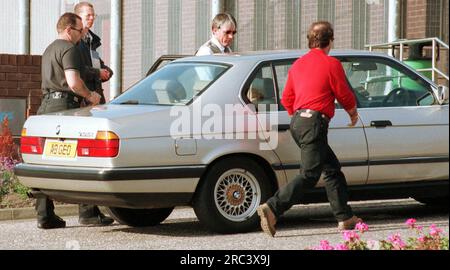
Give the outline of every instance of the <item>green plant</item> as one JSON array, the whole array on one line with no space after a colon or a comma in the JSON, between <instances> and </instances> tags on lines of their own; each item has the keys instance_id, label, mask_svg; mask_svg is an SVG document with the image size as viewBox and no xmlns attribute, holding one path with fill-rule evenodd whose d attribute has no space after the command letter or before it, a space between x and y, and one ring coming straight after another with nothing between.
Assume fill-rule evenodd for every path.
<instances>
[{"instance_id":1,"label":"green plant","mask_svg":"<svg viewBox=\"0 0 450 270\"><path fill-rule=\"evenodd\" d=\"M29 188L23 185L15 178L15 180L12 187L13 188L13 192L19 195L23 199L27 199L28 197L28 195L27 195L30 190Z\"/></svg>"}]
</instances>

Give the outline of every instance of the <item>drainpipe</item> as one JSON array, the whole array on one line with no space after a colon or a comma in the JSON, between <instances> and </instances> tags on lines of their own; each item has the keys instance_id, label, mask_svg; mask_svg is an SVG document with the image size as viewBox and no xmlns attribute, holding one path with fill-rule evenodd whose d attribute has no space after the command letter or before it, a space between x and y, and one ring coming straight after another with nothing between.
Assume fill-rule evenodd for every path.
<instances>
[{"instance_id":1,"label":"drainpipe","mask_svg":"<svg viewBox=\"0 0 450 270\"><path fill-rule=\"evenodd\" d=\"M400 0L389 0L388 13L388 42L392 42L396 41L400 39L400 27L401 11ZM392 49L391 51L391 55L394 55L394 51Z\"/></svg>"},{"instance_id":2,"label":"drainpipe","mask_svg":"<svg viewBox=\"0 0 450 270\"><path fill-rule=\"evenodd\" d=\"M111 47L111 67L115 75L111 78L110 85L110 95L111 99L116 97L121 94L122 82L122 63L121 59L122 53L122 0L111 0L111 27L110 25L111 33L110 41Z\"/></svg>"},{"instance_id":3,"label":"drainpipe","mask_svg":"<svg viewBox=\"0 0 450 270\"><path fill-rule=\"evenodd\" d=\"M446 26L445 27L444 21L445 13L444 4L444 0L441 0L440 3L441 12L440 17L440 25L439 38L445 42L444 34L444 30Z\"/></svg>"},{"instance_id":4,"label":"drainpipe","mask_svg":"<svg viewBox=\"0 0 450 270\"><path fill-rule=\"evenodd\" d=\"M20 0L19 5L19 16L20 24L19 22L20 27L19 32L19 54L21 54L25 55L30 54L30 0Z\"/></svg>"},{"instance_id":5,"label":"drainpipe","mask_svg":"<svg viewBox=\"0 0 450 270\"><path fill-rule=\"evenodd\" d=\"M211 18L213 19L216 15L225 11L225 0L211 0Z\"/></svg>"}]
</instances>

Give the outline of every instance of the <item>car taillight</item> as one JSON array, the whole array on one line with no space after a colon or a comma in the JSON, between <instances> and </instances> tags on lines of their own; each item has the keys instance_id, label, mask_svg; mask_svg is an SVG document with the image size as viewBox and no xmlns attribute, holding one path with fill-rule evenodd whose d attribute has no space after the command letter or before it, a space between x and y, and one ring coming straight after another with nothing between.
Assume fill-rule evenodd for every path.
<instances>
[{"instance_id":1,"label":"car taillight","mask_svg":"<svg viewBox=\"0 0 450 270\"><path fill-rule=\"evenodd\" d=\"M26 129L23 129L22 132L20 149L22 154L42 154L43 152L43 147L45 142L45 138L37 137L30 137L26 136Z\"/></svg>"},{"instance_id":2,"label":"car taillight","mask_svg":"<svg viewBox=\"0 0 450 270\"><path fill-rule=\"evenodd\" d=\"M77 154L80 157L117 157L119 150L119 137L114 133L110 131L98 131L95 139L78 139Z\"/></svg>"}]
</instances>

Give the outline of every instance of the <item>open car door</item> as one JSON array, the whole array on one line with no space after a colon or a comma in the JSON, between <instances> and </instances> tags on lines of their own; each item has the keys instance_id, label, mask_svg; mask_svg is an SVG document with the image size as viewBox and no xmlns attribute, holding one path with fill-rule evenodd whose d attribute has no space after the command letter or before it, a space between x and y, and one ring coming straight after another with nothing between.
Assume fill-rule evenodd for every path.
<instances>
[{"instance_id":1,"label":"open car door","mask_svg":"<svg viewBox=\"0 0 450 270\"><path fill-rule=\"evenodd\" d=\"M163 67L169 63L177 59L178 59L191 56L192 55L161 55L163 56L159 57L151 67L148 72L147 71L146 77Z\"/></svg>"}]
</instances>

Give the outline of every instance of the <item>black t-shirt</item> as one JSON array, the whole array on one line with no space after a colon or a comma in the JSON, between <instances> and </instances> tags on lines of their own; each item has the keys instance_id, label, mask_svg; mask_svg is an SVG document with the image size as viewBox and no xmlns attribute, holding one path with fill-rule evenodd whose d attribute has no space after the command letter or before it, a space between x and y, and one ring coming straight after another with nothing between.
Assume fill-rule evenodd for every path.
<instances>
[{"instance_id":1,"label":"black t-shirt","mask_svg":"<svg viewBox=\"0 0 450 270\"><path fill-rule=\"evenodd\" d=\"M67 91L72 92L67 83L64 71L67 70L77 70L81 74L83 66L80 53L76 46L70 42L62 39L57 39L47 47L42 57L42 89L45 90Z\"/></svg>"}]
</instances>

